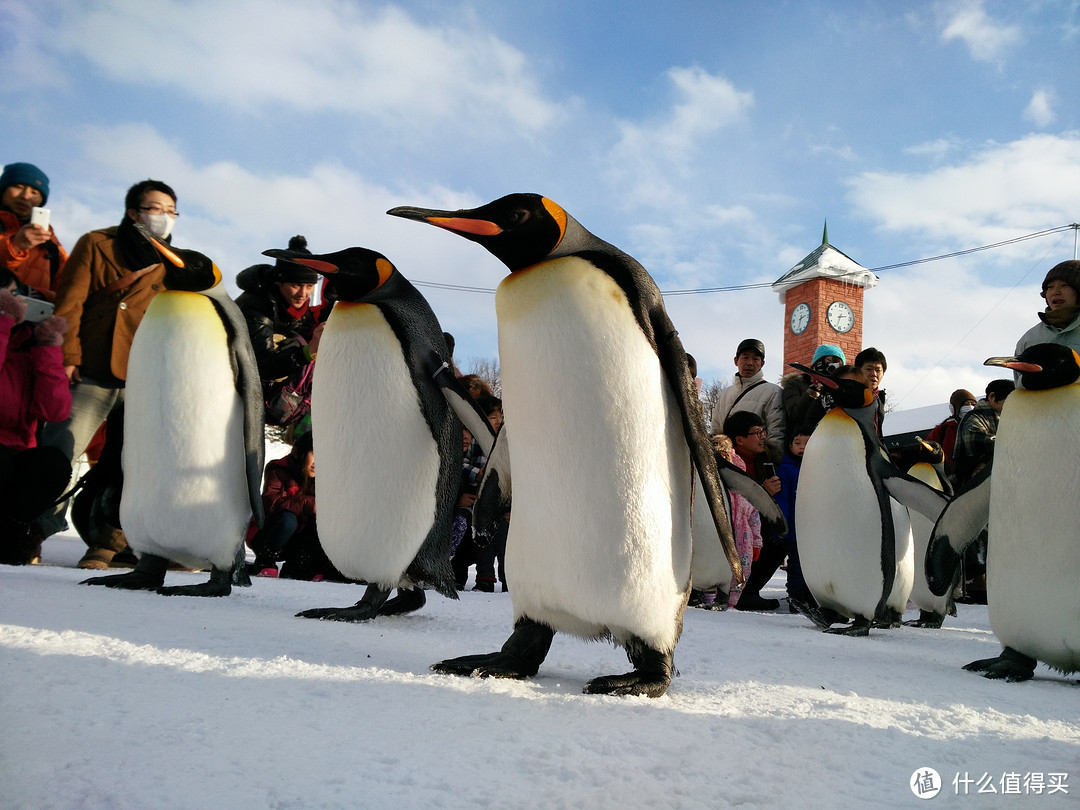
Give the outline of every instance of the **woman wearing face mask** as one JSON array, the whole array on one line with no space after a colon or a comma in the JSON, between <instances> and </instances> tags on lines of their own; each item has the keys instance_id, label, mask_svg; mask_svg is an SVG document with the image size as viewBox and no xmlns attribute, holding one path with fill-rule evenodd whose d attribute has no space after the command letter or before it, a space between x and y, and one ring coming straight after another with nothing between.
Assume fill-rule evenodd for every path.
<instances>
[{"instance_id":1,"label":"woman wearing face mask","mask_svg":"<svg viewBox=\"0 0 1080 810\"><path fill-rule=\"evenodd\" d=\"M821 393L820 386L813 385L810 376L797 371L793 371L784 375L781 385L783 390L783 404L788 432L788 445L795 434L805 432L809 434L826 411L820 399ZM816 372L830 376L846 362L846 357L839 345L823 344L816 349L810 365Z\"/></svg>"},{"instance_id":2,"label":"woman wearing face mask","mask_svg":"<svg viewBox=\"0 0 1080 810\"><path fill-rule=\"evenodd\" d=\"M976 398L970 391L963 389L957 389L950 397L950 416L937 426L925 437L927 441L933 441L940 444L944 452L944 468L947 476L955 487L957 485L953 455L958 427L964 416L972 410L976 404Z\"/></svg>"},{"instance_id":3,"label":"woman wearing face mask","mask_svg":"<svg viewBox=\"0 0 1080 810\"><path fill-rule=\"evenodd\" d=\"M163 289L164 268L156 251L135 225L139 224L167 243L178 215L176 193L164 182L148 179L132 186L125 197L125 211L119 225L87 233L79 239L61 273L57 287L56 314L65 317L69 326L62 345L64 367L72 386L73 404L70 418L62 422L48 424L42 432L41 444L60 449L70 460L80 457L111 411L122 403L131 340L152 298ZM80 567L96 568L107 567L111 555L127 546L121 531L104 529L101 537L84 538L89 544L100 543L105 550L80 562ZM43 539L64 528L64 504L38 518L38 523Z\"/></svg>"}]
</instances>

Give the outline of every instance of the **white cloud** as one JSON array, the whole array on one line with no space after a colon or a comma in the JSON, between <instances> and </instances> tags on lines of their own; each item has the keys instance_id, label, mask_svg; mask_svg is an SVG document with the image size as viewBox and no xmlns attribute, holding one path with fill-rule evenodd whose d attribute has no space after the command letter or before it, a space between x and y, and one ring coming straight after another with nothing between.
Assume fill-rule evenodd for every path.
<instances>
[{"instance_id":1,"label":"white cloud","mask_svg":"<svg viewBox=\"0 0 1080 810\"><path fill-rule=\"evenodd\" d=\"M958 148L960 144L955 138L940 138L903 148L903 153L921 157L927 157L937 162L944 160L946 156Z\"/></svg>"},{"instance_id":2,"label":"white cloud","mask_svg":"<svg viewBox=\"0 0 1080 810\"><path fill-rule=\"evenodd\" d=\"M626 187L628 196L640 203L665 204L680 196L677 190L684 178L694 170L701 148L715 133L743 119L754 103L753 93L739 90L725 78L713 75L702 69L676 67L666 71L673 93L672 104L664 112L642 123L624 122L619 127L620 137L610 156L611 172L617 184Z\"/></svg>"},{"instance_id":3,"label":"white cloud","mask_svg":"<svg viewBox=\"0 0 1080 810\"><path fill-rule=\"evenodd\" d=\"M956 248L988 244L1034 231L1074 222L1080 209L1080 132L1058 135L1033 135L1005 144L988 144L961 161L923 173L865 172L849 181L849 197L855 208L887 231L918 233Z\"/></svg>"},{"instance_id":4,"label":"white cloud","mask_svg":"<svg viewBox=\"0 0 1080 810\"><path fill-rule=\"evenodd\" d=\"M1056 97L1052 90L1040 89L1035 91L1024 113L1024 118L1039 127L1047 127L1057 119L1053 108L1056 101Z\"/></svg>"},{"instance_id":5,"label":"white cloud","mask_svg":"<svg viewBox=\"0 0 1080 810\"><path fill-rule=\"evenodd\" d=\"M959 39L966 45L972 57L980 61L995 62L1001 60L1008 49L1020 41L1021 35L1019 27L1001 24L992 19L985 11L982 0L959 0L944 7L946 17L941 36L944 41Z\"/></svg>"},{"instance_id":6,"label":"white cloud","mask_svg":"<svg viewBox=\"0 0 1080 810\"><path fill-rule=\"evenodd\" d=\"M479 28L423 25L393 6L369 9L333 0L297 4L283 0L210 0L141 2L133 0L67 6L56 22L46 20L39 36L52 38L62 50L88 60L112 80L149 87L172 88L196 99L241 110L280 111L280 115L312 111L328 111L370 117L389 125L432 126L437 122L464 121L478 131L507 127L528 132L552 125L563 116L560 105L543 96L534 67L520 51Z\"/></svg>"}]
</instances>

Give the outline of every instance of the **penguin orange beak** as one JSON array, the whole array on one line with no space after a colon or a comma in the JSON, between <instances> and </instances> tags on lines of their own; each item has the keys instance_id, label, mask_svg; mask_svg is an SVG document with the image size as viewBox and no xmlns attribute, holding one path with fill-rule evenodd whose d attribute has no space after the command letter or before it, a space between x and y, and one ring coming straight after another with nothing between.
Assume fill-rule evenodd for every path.
<instances>
[{"instance_id":1,"label":"penguin orange beak","mask_svg":"<svg viewBox=\"0 0 1080 810\"><path fill-rule=\"evenodd\" d=\"M487 237L496 236L503 233L503 229L495 223L487 220L464 217L460 216L460 212L454 212L431 209L425 209L407 206L390 209L386 214L427 223L454 232Z\"/></svg>"},{"instance_id":2,"label":"penguin orange beak","mask_svg":"<svg viewBox=\"0 0 1080 810\"><path fill-rule=\"evenodd\" d=\"M1043 367L1037 364L1024 362L1013 356L1006 357L991 357L984 361L984 365L1004 367L1020 373L1037 373L1043 371Z\"/></svg>"},{"instance_id":3,"label":"penguin orange beak","mask_svg":"<svg viewBox=\"0 0 1080 810\"><path fill-rule=\"evenodd\" d=\"M181 255L175 251L167 244L163 242L153 235L141 225L136 226L151 243L157 252L162 256L164 260L176 267L183 269L187 267L187 264ZM211 286L215 286L220 283L222 279L220 269L211 261L211 265L214 282Z\"/></svg>"},{"instance_id":4,"label":"penguin orange beak","mask_svg":"<svg viewBox=\"0 0 1080 810\"><path fill-rule=\"evenodd\" d=\"M788 365L812 377L817 382L824 386L835 390L839 388L838 384L831 377L818 373L811 368L799 363L789 363Z\"/></svg>"}]
</instances>

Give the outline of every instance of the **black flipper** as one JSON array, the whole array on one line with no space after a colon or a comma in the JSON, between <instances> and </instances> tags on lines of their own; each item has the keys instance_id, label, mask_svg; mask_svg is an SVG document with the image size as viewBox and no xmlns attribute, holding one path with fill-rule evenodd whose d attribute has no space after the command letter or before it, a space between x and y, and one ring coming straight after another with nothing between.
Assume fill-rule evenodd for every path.
<instances>
[{"instance_id":1,"label":"black flipper","mask_svg":"<svg viewBox=\"0 0 1080 810\"><path fill-rule=\"evenodd\" d=\"M625 645L628 657L635 668L632 672L621 675L603 676L592 679L584 686L584 693L624 696L642 695L653 698L662 697L669 687L674 672L673 661L673 652L663 652L649 646L636 637L630 639Z\"/></svg>"},{"instance_id":2,"label":"black flipper","mask_svg":"<svg viewBox=\"0 0 1080 810\"><path fill-rule=\"evenodd\" d=\"M778 504L754 478L736 466L717 454L716 461L720 478L726 488L746 499L759 513L764 526L774 531L780 536L786 535L788 531L787 522Z\"/></svg>"},{"instance_id":3,"label":"black flipper","mask_svg":"<svg viewBox=\"0 0 1080 810\"><path fill-rule=\"evenodd\" d=\"M297 617L321 619L330 621L357 622L369 620L380 614L380 610L388 600L391 590L373 584L369 584L362 598L353 606L341 608L318 608L305 610L296 614Z\"/></svg>"},{"instance_id":4,"label":"black flipper","mask_svg":"<svg viewBox=\"0 0 1080 810\"><path fill-rule=\"evenodd\" d=\"M964 666L963 670L983 673L984 677L991 679L1003 679L1009 682L1018 682L1031 679L1034 675L1037 660L1024 655L1009 647L1005 647L1000 655L995 658L977 660Z\"/></svg>"},{"instance_id":5,"label":"black flipper","mask_svg":"<svg viewBox=\"0 0 1080 810\"><path fill-rule=\"evenodd\" d=\"M521 679L535 675L549 650L556 631L544 624L522 617L515 625L514 631L499 652L465 656L445 660L432 665L431 670L437 673L478 677Z\"/></svg>"},{"instance_id":6,"label":"black flipper","mask_svg":"<svg viewBox=\"0 0 1080 810\"><path fill-rule=\"evenodd\" d=\"M169 560L152 554L144 553L139 558L137 565L132 571L122 574L91 578L83 581L79 584L92 585L102 585L107 587L134 590L156 590L163 585Z\"/></svg>"},{"instance_id":7,"label":"black flipper","mask_svg":"<svg viewBox=\"0 0 1080 810\"><path fill-rule=\"evenodd\" d=\"M932 593L941 596L953 587L964 550L975 540L987 525L989 515L992 461L966 484L950 502L936 522L927 550L925 565L927 583Z\"/></svg>"}]
</instances>

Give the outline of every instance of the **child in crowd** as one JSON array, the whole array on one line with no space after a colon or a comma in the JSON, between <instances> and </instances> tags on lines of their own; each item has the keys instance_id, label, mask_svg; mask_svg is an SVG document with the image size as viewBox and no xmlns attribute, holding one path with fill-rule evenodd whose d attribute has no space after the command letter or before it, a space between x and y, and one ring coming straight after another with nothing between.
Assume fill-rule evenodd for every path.
<instances>
[{"instance_id":1,"label":"child in crowd","mask_svg":"<svg viewBox=\"0 0 1080 810\"><path fill-rule=\"evenodd\" d=\"M744 582L749 578L756 551L762 547L761 524L759 512L742 497L733 492L729 493L732 507L732 523L736 547L740 560ZM713 445L724 459L746 472L746 465L742 458L736 453L731 439L723 434L718 434L713 437ZM733 577L728 590L728 607L736 607L744 586Z\"/></svg>"},{"instance_id":2,"label":"child in crowd","mask_svg":"<svg viewBox=\"0 0 1080 810\"><path fill-rule=\"evenodd\" d=\"M787 555L787 590L790 612L797 612L790 605L791 601L795 600L811 605L815 604L803 578L798 552L795 525L795 515L797 491L802 460L806 445L809 439L809 431L805 429L796 429L791 437L785 456L777 470L777 475L781 481L781 488L775 498L787 522L788 528L787 536L783 539Z\"/></svg>"},{"instance_id":3,"label":"child in crowd","mask_svg":"<svg viewBox=\"0 0 1080 810\"><path fill-rule=\"evenodd\" d=\"M279 576L277 560L285 559L281 577L308 580L334 579L340 581L344 579L327 558L318 539L316 523L315 475L312 433L299 436L289 455L266 464L262 499L266 516L264 526L248 542L257 556L252 567L256 576L275 577Z\"/></svg>"},{"instance_id":4,"label":"child in crowd","mask_svg":"<svg viewBox=\"0 0 1080 810\"><path fill-rule=\"evenodd\" d=\"M508 523L508 519L502 519L490 541L484 546L477 548L476 557L476 579L474 590L494 593L496 580L496 560L498 564L498 579L504 592L508 591L505 573L504 560ZM501 400L493 395L487 394L476 397L477 402L484 411L493 430L498 433L503 423L503 416Z\"/></svg>"}]
</instances>

